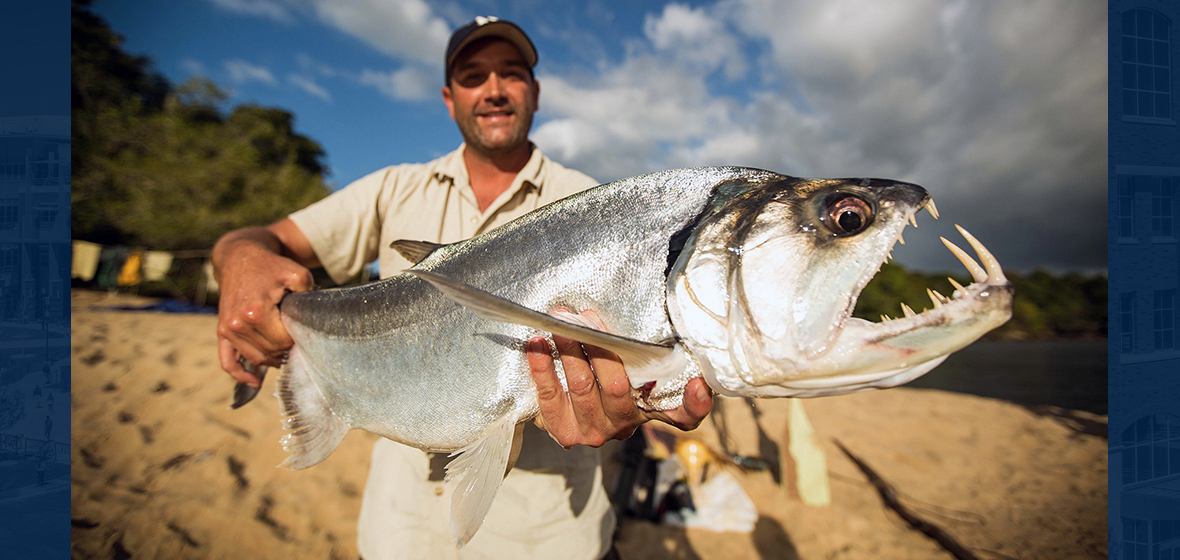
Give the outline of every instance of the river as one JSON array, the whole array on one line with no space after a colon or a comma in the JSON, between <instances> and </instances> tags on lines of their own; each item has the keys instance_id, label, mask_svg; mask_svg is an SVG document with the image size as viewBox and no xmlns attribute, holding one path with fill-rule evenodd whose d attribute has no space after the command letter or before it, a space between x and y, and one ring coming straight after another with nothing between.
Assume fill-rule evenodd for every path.
<instances>
[{"instance_id":1,"label":"river","mask_svg":"<svg viewBox=\"0 0 1180 560\"><path fill-rule=\"evenodd\" d=\"M1050 405L1107 415L1107 339L1091 340L1011 341L979 341L953 354L942 364L923 377L907 385L911 387L938 389L1000 399L1024 405Z\"/></svg>"}]
</instances>

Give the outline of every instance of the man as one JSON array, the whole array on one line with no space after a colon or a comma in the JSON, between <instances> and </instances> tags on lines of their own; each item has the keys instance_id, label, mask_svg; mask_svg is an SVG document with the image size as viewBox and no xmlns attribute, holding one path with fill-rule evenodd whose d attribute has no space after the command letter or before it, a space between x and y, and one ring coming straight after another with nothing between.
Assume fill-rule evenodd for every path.
<instances>
[{"instance_id":1,"label":"man","mask_svg":"<svg viewBox=\"0 0 1180 560\"><path fill-rule=\"evenodd\" d=\"M539 98L539 86L532 73L538 57L530 40L517 25L494 18L478 18L453 34L446 53L444 102L466 141L458 150L429 163L392 166L369 175L313 205L267 227L231 231L214 246L213 259L221 289L218 332L221 366L236 380L257 386L260 380L243 368L238 358L278 367L292 342L279 320L277 306L285 292L312 289L310 269L322 265L336 282L347 280L375 257L379 259L382 278L394 275L410 264L388 246L399 238L451 243L482 233L546 204L597 184L591 178L549 160L527 139ZM598 447L610 439L628 437L637 426L655 417L688 430L697 425L712 406L712 395L700 379L687 388L685 407L664 413L646 413L635 406L621 362L610 352L555 336L569 388L568 394L559 382L547 342L539 336L529 341L528 359L541 411L536 423L550 434L528 426L519 460L505 480L482 527L468 545L456 552L449 527L450 488L442 486L441 475L445 459L383 439L375 444L358 527L359 550L363 558L599 558L608 552L615 522L602 484L598 450L579 445Z\"/></svg>"}]
</instances>

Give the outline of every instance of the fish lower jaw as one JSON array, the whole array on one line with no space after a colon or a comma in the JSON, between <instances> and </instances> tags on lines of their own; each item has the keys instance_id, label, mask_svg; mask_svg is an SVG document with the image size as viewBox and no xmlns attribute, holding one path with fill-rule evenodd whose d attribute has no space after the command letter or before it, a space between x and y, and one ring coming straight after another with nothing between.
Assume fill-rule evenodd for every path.
<instances>
[{"instance_id":1,"label":"fish lower jaw","mask_svg":"<svg viewBox=\"0 0 1180 560\"><path fill-rule=\"evenodd\" d=\"M1013 287L1006 282L1002 284L974 284L956 289L950 299L929 290L934 307L918 313L913 312L908 306L902 304L903 317L894 318L883 316L879 323L851 317L846 322L839 338L849 337L880 342L922 329L934 329L963 322L973 317L996 313L1003 313L1010 317Z\"/></svg>"}]
</instances>

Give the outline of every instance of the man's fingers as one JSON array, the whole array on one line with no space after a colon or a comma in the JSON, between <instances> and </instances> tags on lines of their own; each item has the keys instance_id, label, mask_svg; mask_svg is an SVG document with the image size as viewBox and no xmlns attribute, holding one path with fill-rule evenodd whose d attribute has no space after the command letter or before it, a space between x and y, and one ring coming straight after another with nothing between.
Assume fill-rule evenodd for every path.
<instances>
[{"instance_id":1,"label":"man's fingers","mask_svg":"<svg viewBox=\"0 0 1180 560\"><path fill-rule=\"evenodd\" d=\"M219 358L222 369L237 381L255 387L260 387L261 381L257 376L246 371L243 367L239 360L240 355L229 340L220 337L218 344Z\"/></svg>"},{"instance_id":2,"label":"man's fingers","mask_svg":"<svg viewBox=\"0 0 1180 560\"><path fill-rule=\"evenodd\" d=\"M569 401L578 426L578 434L597 434L609 429L609 420L605 417L597 380L581 344L576 341L555 335L553 338L560 355L569 396ZM596 436L583 443L594 446L601 445Z\"/></svg>"},{"instance_id":3,"label":"man's fingers","mask_svg":"<svg viewBox=\"0 0 1180 560\"><path fill-rule=\"evenodd\" d=\"M694 419L697 424L712 410L713 404L713 394L703 378L698 377L690 380L685 389L684 408L690 419Z\"/></svg>"},{"instance_id":4,"label":"man's fingers","mask_svg":"<svg viewBox=\"0 0 1180 560\"><path fill-rule=\"evenodd\" d=\"M665 411L656 411L645 413L648 418L660 420L685 431L689 431L698 427L705 416L711 411L713 404L713 396L703 379L697 378L690 381L685 388L684 403L676 409Z\"/></svg>"},{"instance_id":5,"label":"man's fingers","mask_svg":"<svg viewBox=\"0 0 1180 560\"><path fill-rule=\"evenodd\" d=\"M310 270L301 267L289 273L282 281L287 290L294 292L302 292L311 291L314 287L314 278ZM279 298L281 301L281 294Z\"/></svg>"},{"instance_id":6,"label":"man's fingers","mask_svg":"<svg viewBox=\"0 0 1180 560\"><path fill-rule=\"evenodd\" d=\"M284 353L294 342L283 326L276 308L270 308L266 311L259 311L262 307L249 304L242 313L223 316L219 321L217 331L219 337L231 341L234 347L254 363L261 365L280 366Z\"/></svg>"},{"instance_id":7,"label":"man's fingers","mask_svg":"<svg viewBox=\"0 0 1180 560\"><path fill-rule=\"evenodd\" d=\"M641 414L631 394L631 386L624 367L617 355L608 350L593 346L585 346L584 348L598 382L602 409L605 413L607 421L614 426L627 426L638 425L641 420ZM617 438L624 438L631 434L613 434Z\"/></svg>"},{"instance_id":8,"label":"man's fingers","mask_svg":"<svg viewBox=\"0 0 1180 560\"><path fill-rule=\"evenodd\" d=\"M567 424L572 416L569 405L569 401L557 375L553 359L546 339L540 336L529 339L527 357L531 375L536 387L542 427L552 435L551 426Z\"/></svg>"}]
</instances>

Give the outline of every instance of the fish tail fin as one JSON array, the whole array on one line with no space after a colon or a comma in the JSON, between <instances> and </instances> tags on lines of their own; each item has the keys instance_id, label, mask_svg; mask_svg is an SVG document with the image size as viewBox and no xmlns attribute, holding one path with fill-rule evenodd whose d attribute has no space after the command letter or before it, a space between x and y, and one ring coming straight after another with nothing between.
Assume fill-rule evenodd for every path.
<instances>
[{"instance_id":1,"label":"fish tail fin","mask_svg":"<svg viewBox=\"0 0 1180 560\"><path fill-rule=\"evenodd\" d=\"M343 439L350 427L345 421L332 412L322 393L309 374L309 365L298 347L292 347L277 379L275 396L279 399L284 429L289 431L281 440L284 449L292 454L279 465L294 470L310 467L326 459Z\"/></svg>"},{"instance_id":2,"label":"fish tail fin","mask_svg":"<svg viewBox=\"0 0 1180 560\"><path fill-rule=\"evenodd\" d=\"M513 441L517 432L515 420L510 416L506 416L490 426L485 436L451 455L459 455L447 465L445 481L449 482L458 477L458 485L453 490L451 506L451 526L458 547L465 545L480 527L485 518L504 477L514 450Z\"/></svg>"}]
</instances>

